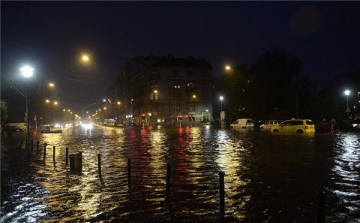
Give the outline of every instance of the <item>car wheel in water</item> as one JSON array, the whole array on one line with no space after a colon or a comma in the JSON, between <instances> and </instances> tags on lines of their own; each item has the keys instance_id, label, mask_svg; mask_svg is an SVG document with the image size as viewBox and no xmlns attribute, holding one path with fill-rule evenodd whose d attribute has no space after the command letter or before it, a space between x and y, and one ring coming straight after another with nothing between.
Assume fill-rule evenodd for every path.
<instances>
[{"instance_id":1,"label":"car wheel in water","mask_svg":"<svg viewBox=\"0 0 360 223\"><path fill-rule=\"evenodd\" d=\"M303 134L303 131L299 129L298 131L297 129L297 133L301 134L302 132Z\"/></svg>"},{"instance_id":2,"label":"car wheel in water","mask_svg":"<svg viewBox=\"0 0 360 223\"><path fill-rule=\"evenodd\" d=\"M272 131L275 133L277 133L280 132L276 129Z\"/></svg>"}]
</instances>

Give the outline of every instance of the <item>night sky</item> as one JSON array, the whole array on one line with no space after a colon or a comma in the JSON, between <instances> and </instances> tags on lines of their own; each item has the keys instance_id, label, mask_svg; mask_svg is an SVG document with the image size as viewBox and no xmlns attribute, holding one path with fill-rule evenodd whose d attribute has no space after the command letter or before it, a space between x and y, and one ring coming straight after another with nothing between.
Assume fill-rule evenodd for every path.
<instances>
[{"instance_id":1,"label":"night sky","mask_svg":"<svg viewBox=\"0 0 360 223\"><path fill-rule=\"evenodd\" d=\"M106 94L106 89L111 86L127 61L138 56L147 56L151 53L157 56L173 55L177 57L193 56L200 59L206 59L213 67L213 75L221 75L225 64L236 65L250 65L264 52L282 48L292 56L296 56L303 64L303 74L308 75L313 83L317 82L317 92L335 75L360 68L360 2L218 2L120 2L11 2L1 1L1 57L2 95L22 98L10 85L23 89L24 81L19 71L21 65L28 64L35 68L35 76L29 82L38 89L38 94L44 94L47 82L53 81L56 86L52 94L61 99L62 107L76 110L102 99ZM83 52L90 55L92 64L85 64L79 60Z\"/></svg>"}]
</instances>

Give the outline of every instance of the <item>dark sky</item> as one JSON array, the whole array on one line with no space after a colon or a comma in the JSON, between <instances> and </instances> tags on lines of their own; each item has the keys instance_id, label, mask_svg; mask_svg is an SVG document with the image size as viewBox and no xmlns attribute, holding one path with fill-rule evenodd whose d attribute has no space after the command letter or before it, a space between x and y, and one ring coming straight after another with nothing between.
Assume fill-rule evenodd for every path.
<instances>
[{"instance_id":1,"label":"dark sky","mask_svg":"<svg viewBox=\"0 0 360 223\"><path fill-rule=\"evenodd\" d=\"M197 58L208 60L213 67L213 75L221 75L225 64L236 65L251 65L264 51L272 51L278 48L283 48L292 56L296 56L304 65L303 73L309 76L313 82L317 82L317 91L322 87L335 75L360 68L360 2L250 2L246 1L236 2L214 2L210 1L184 2L116 2L112 1L102 2L7 2L1 1L1 74L14 85L22 86L23 82L19 72L19 67L26 63L31 64L36 70L32 84L45 86L49 81L55 81L56 87L53 93L62 99L63 106L75 109L97 101L104 97L106 89L110 87L127 61L137 56L146 56L152 53L156 56L173 55L177 57L193 56ZM81 64L79 59L82 53L90 53L92 65ZM2 83L3 91L14 91ZM14 97L20 96L15 92Z\"/></svg>"}]
</instances>

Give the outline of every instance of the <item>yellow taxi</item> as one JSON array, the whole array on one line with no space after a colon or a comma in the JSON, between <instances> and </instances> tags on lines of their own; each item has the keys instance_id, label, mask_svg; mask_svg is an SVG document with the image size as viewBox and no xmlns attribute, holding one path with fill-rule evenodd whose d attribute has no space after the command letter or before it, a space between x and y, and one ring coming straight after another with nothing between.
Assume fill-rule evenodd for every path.
<instances>
[{"instance_id":1,"label":"yellow taxi","mask_svg":"<svg viewBox=\"0 0 360 223\"><path fill-rule=\"evenodd\" d=\"M272 127L271 130L271 132L276 133L300 133L298 134L305 133L314 133L315 131L315 126L314 122L310 119L292 119L290 120L286 120L277 125Z\"/></svg>"}]
</instances>

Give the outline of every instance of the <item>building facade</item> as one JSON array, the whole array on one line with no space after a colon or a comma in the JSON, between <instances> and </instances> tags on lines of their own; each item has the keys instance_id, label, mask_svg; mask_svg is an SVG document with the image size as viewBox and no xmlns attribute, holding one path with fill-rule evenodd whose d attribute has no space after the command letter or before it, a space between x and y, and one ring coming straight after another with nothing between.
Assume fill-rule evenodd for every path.
<instances>
[{"instance_id":1,"label":"building facade","mask_svg":"<svg viewBox=\"0 0 360 223\"><path fill-rule=\"evenodd\" d=\"M120 123L140 125L196 125L202 122L213 121L212 90L212 66L205 60L191 57L185 58L175 58L174 56L158 57L151 56L147 57L138 57L128 62L119 76L115 84L108 93L115 103L119 99L119 104L113 103L114 115Z\"/></svg>"}]
</instances>

